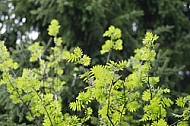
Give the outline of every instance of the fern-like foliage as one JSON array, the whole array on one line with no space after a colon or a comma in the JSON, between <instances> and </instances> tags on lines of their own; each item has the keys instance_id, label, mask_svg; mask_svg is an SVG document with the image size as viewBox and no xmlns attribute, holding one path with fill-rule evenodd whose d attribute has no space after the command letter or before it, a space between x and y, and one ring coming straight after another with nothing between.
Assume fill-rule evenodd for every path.
<instances>
[{"instance_id":1,"label":"fern-like foliage","mask_svg":"<svg viewBox=\"0 0 190 126\"><path fill-rule=\"evenodd\" d=\"M165 126L169 125L166 118L168 114L168 108L175 104L166 94L170 94L170 89L158 85L160 78L152 73L153 68L152 67L156 57L155 42L159 37L149 32L147 32L142 42L144 47L139 48L134 51L134 56L127 60L117 61L118 62L109 60L111 50L122 50L121 31L113 26L110 26L103 36L109 38L102 47L101 54L108 53L107 62L105 65L95 65L86 70L84 74L80 75L80 78L83 79L87 86L84 90L80 92L76 98L76 101L70 102L70 109L84 114L80 117L66 113L62 114L61 99L60 95L64 87L65 82L63 78L64 71L62 67L63 60L64 61L85 66L90 66L91 58L84 53L80 47L75 47L71 53L63 48L63 40L57 36L60 27L57 20L52 20L52 21L48 29L48 34L53 37L45 47L41 46L38 41L27 48L31 53L30 62L34 62L38 64L38 67L34 68L24 68L21 75L17 76L14 71L19 65L11 59L9 53L4 45L4 42L0 42L0 65L1 77L0 84L5 85L11 99L14 104L22 104L28 112L26 118L35 125L54 126L75 126L82 125L86 122L94 119L92 118L93 110L90 105L93 101L97 101L99 103L98 112L98 121L97 125L126 126L134 125L157 126ZM186 126L190 117L190 96L180 97L176 100L176 105L182 108L184 112L177 114L172 113L175 117L179 118L179 120L170 125ZM46 56L44 55L49 45L53 41L55 46L50 48L50 55ZM126 75L121 73L121 71L126 71L130 69L131 71Z\"/></svg>"},{"instance_id":2,"label":"fern-like foliage","mask_svg":"<svg viewBox=\"0 0 190 126\"><path fill-rule=\"evenodd\" d=\"M58 36L56 35L60 32L59 31L60 26L58 21L54 19L51 21L51 25L49 25L48 30L48 34L51 36Z\"/></svg>"},{"instance_id":3,"label":"fern-like foliage","mask_svg":"<svg viewBox=\"0 0 190 126\"><path fill-rule=\"evenodd\" d=\"M90 86L85 89L88 91L81 93L77 98L76 102L71 103L71 109L77 112L77 109L85 108L91 100L95 99L99 102L100 106L98 111L100 119L103 124L120 125L128 125L127 119L127 112L135 113L139 109L143 107L144 114L141 119L138 119L143 123L148 125L151 120L152 124L150 125L167 125L165 118L167 114L166 108L171 106L174 102L172 100L164 96L165 93L169 93L171 91L167 89L160 88L157 84L159 81L159 77L151 76L150 72L152 67L152 64L155 59L156 55L154 48L154 42L159 37L149 32L147 32L143 41L143 47L135 50L135 55L128 60L129 61L124 60L118 62L110 61L105 65L95 65L91 69L81 76ZM102 54L109 51L113 47L114 43L111 41L121 37L121 34L119 30L114 28L115 27L110 27L108 31L105 32L104 36L107 36L111 38L102 48ZM123 76L118 74L118 71L122 71L129 68L130 68L134 71L122 80ZM147 87L141 95L137 90L142 88ZM86 96L89 101L88 103L87 100L83 100L78 97L84 97ZM143 102L147 104L140 104ZM139 100L142 99L142 101Z\"/></svg>"},{"instance_id":4,"label":"fern-like foliage","mask_svg":"<svg viewBox=\"0 0 190 126\"><path fill-rule=\"evenodd\" d=\"M113 27L115 26L110 26L108 30L102 35L105 37L109 37L110 39L111 40L106 40L105 44L102 46L101 54L103 54L107 52L111 51L111 49L118 50L122 50L123 48L122 43L123 43L121 39L120 40L121 36L121 30L117 28Z\"/></svg>"},{"instance_id":5,"label":"fern-like foliage","mask_svg":"<svg viewBox=\"0 0 190 126\"><path fill-rule=\"evenodd\" d=\"M67 52L63 53L63 58L67 60L69 62L73 62L77 64L81 64L85 66L88 66L90 63L91 58L85 54L83 56L83 52L81 48L77 47L75 48L74 49L73 53Z\"/></svg>"},{"instance_id":6,"label":"fern-like foliage","mask_svg":"<svg viewBox=\"0 0 190 126\"><path fill-rule=\"evenodd\" d=\"M28 47L31 53L30 62L34 62L34 61L39 63L39 67L37 68L23 69L21 76L17 76L14 71L19 65L11 59L10 55L5 46L3 42L0 43L0 53L2 54L0 58L0 70L3 72L0 84L6 84L7 90L9 93L13 103L16 104L21 104L28 110L26 118L32 122L36 125L53 126L58 125L63 126L63 115L61 112L61 100L59 95L63 88L64 82L60 77L64 73L60 66L62 55L62 46L61 48L62 39L56 37L57 35L59 26L57 21L53 20L50 25L48 30L50 35L54 36L55 47L52 47L52 51L53 53L46 58L43 55L46 50L43 46L41 46L39 42L37 42ZM43 116L43 120L39 119Z\"/></svg>"}]
</instances>

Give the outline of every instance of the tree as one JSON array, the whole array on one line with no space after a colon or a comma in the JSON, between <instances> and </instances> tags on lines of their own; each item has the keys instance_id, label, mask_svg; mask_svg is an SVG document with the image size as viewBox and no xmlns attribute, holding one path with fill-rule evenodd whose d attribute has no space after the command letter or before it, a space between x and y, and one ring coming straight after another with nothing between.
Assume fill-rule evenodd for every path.
<instances>
[{"instance_id":1,"label":"tree","mask_svg":"<svg viewBox=\"0 0 190 126\"><path fill-rule=\"evenodd\" d=\"M31 0L26 2L25 0L20 0L18 1L8 1L0 2L2 7L1 10L2 15L1 22L1 27L6 27L6 32L1 35L1 40L5 40L5 44L9 47L8 49L14 48L11 53L13 53L13 57L23 65L23 68L27 67L28 68L37 67L34 62L31 66L27 66L29 57L29 52L23 48L28 47L28 43L34 42L28 38L26 33L35 30L40 33L38 39L40 41L40 45L46 45L49 40L45 31L52 19L57 19L60 23L61 27L59 35L63 38L68 49L72 49L74 46L78 46L82 47L83 51L89 55L94 59L92 64L102 63L106 63L106 56L101 58L99 53L102 43L105 39L102 38L102 34L110 25L114 25L122 30L123 47L124 49L118 53L112 53L110 59L120 61L123 57L128 58L134 53L133 50L137 47L141 47L141 40L146 30L152 31L160 36L159 43L160 43L158 57L154 65L159 69L152 74L161 75L160 83L164 83L166 87L170 88L173 95L173 98L184 92L188 92L187 84L189 83L189 57L188 59L189 41L189 4L188 0L164 1L166 0L156 1L146 0L148 1L136 0L128 1L124 0L116 1L103 0L89 1L84 0L79 2L75 0L58 0L54 1L48 0ZM78 76L72 76L80 74L83 68L79 68L79 71L74 69L72 64L66 72L70 76L65 77L66 83L79 82ZM73 100L78 91L82 90L84 85L77 86L75 83L73 87L68 87L69 91L63 91L70 94L71 97L65 99L67 103ZM22 46L19 45L19 50L24 53L21 56L16 46L16 40L20 37ZM122 74L127 75L132 71L130 70ZM54 46L52 41L49 46ZM47 54L52 52L46 51ZM23 60L23 56L27 58ZM184 80L180 81L182 77ZM69 111L67 108L65 111ZM22 68L20 72L21 75Z\"/></svg>"}]
</instances>

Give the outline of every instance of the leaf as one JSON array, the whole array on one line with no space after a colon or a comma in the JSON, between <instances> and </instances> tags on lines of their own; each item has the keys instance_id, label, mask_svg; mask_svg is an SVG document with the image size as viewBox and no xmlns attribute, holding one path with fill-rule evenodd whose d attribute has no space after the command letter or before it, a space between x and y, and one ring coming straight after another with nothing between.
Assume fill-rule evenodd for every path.
<instances>
[{"instance_id":1,"label":"leaf","mask_svg":"<svg viewBox=\"0 0 190 126\"><path fill-rule=\"evenodd\" d=\"M166 121L163 119L161 119L157 121L155 121L150 125L153 126L168 126Z\"/></svg>"},{"instance_id":2,"label":"leaf","mask_svg":"<svg viewBox=\"0 0 190 126\"><path fill-rule=\"evenodd\" d=\"M145 91L144 91L142 96L142 100L147 101L149 101L151 96L150 92L151 91L147 90Z\"/></svg>"},{"instance_id":3,"label":"leaf","mask_svg":"<svg viewBox=\"0 0 190 126\"><path fill-rule=\"evenodd\" d=\"M152 84L152 86L158 83L159 81L159 77L149 77L149 82L151 86Z\"/></svg>"},{"instance_id":4,"label":"leaf","mask_svg":"<svg viewBox=\"0 0 190 126\"><path fill-rule=\"evenodd\" d=\"M188 121L181 121L177 123L177 126L189 126L189 125Z\"/></svg>"},{"instance_id":5,"label":"leaf","mask_svg":"<svg viewBox=\"0 0 190 126\"><path fill-rule=\"evenodd\" d=\"M76 107L77 109L76 105L77 106L75 102L71 102L70 105L70 109L73 109L71 110L76 111Z\"/></svg>"},{"instance_id":6,"label":"leaf","mask_svg":"<svg viewBox=\"0 0 190 126\"><path fill-rule=\"evenodd\" d=\"M115 43L114 47L112 47L116 50L122 50L123 48L122 43L123 43L121 39L118 39Z\"/></svg>"},{"instance_id":7,"label":"leaf","mask_svg":"<svg viewBox=\"0 0 190 126\"><path fill-rule=\"evenodd\" d=\"M50 24L48 28L48 34L51 36L56 36L59 32L59 30L60 26L58 21L54 19L53 19Z\"/></svg>"},{"instance_id":8,"label":"leaf","mask_svg":"<svg viewBox=\"0 0 190 126\"><path fill-rule=\"evenodd\" d=\"M60 45L64 42L63 41L61 37L56 38L56 42L55 40L56 46L62 46Z\"/></svg>"},{"instance_id":9,"label":"leaf","mask_svg":"<svg viewBox=\"0 0 190 126\"><path fill-rule=\"evenodd\" d=\"M113 46L113 42L110 40L106 40L105 44L102 46L102 51L101 49L100 53L103 54L110 51L111 50Z\"/></svg>"},{"instance_id":10,"label":"leaf","mask_svg":"<svg viewBox=\"0 0 190 126\"><path fill-rule=\"evenodd\" d=\"M100 53L103 54L110 51L112 49L118 50L122 50L123 48L122 43L123 43L121 39L120 40L121 36L121 30L117 28L113 27L115 26L110 26L107 31L102 35L105 37L109 37L110 39L111 40L106 40L106 41L104 45L102 45L102 51L101 49Z\"/></svg>"},{"instance_id":11,"label":"leaf","mask_svg":"<svg viewBox=\"0 0 190 126\"><path fill-rule=\"evenodd\" d=\"M184 107L185 105L184 98L183 97L179 97L178 99L177 97L176 104L180 107Z\"/></svg>"},{"instance_id":12,"label":"leaf","mask_svg":"<svg viewBox=\"0 0 190 126\"><path fill-rule=\"evenodd\" d=\"M74 111L81 111L82 105L80 100L76 100L76 102L71 102L70 104L70 108Z\"/></svg>"},{"instance_id":13,"label":"leaf","mask_svg":"<svg viewBox=\"0 0 190 126\"><path fill-rule=\"evenodd\" d=\"M30 49L31 53L30 62L33 62L39 59L41 59L41 58L43 51L43 47L39 45L41 44L39 42L35 42L35 43L29 46L28 49L29 51Z\"/></svg>"},{"instance_id":14,"label":"leaf","mask_svg":"<svg viewBox=\"0 0 190 126\"><path fill-rule=\"evenodd\" d=\"M137 101L131 101L133 102L129 102L127 105L127 109L131 112L135 112L138 108L139 106Z\"/></svg>"},{"instance_id":15,"label":"leaf","mask_svg":"<svg viewBox=\"0 0 190 126\"><path fill-rule=\"evenodd\" d=\"M80 58L83 54L82 49L80 47L76 47L74 50L74 55L76 58Z\"/></svg>"},{"instance_id":16,"label":"leaf","mask_svg":"<svg viewBox=\"0 0 190 126\"><path fill-rule=\"evenodd\" d=\"M164 104L168 107L170 107L173 103L173 101L171 99L163 97L162 100Z\"/></svg>"},{"instance_id":17,"label":"leaf","mask_svg":"<svg viewBox=\"0 0 190 126\"><path fill-rule=\"evenodd\" d=\"M83 55L83 56L80 60L79 62L85 66L88 66L90 64L91 58L89 56L85 55Z\"/></svg>"}]
</instances>

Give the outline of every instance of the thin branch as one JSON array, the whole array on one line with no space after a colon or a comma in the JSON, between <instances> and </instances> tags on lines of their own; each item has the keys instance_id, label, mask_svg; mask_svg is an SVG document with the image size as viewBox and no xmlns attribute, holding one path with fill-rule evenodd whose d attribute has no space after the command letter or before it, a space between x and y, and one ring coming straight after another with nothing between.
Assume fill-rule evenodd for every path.
<instances>
[{"instance_id":1,"label":"thin branch","mask_svg":"<svg viewBox=\"0 0 190 126\"><path fill-rule=\"evenodd\" d=\"M183 121L184 119L185 118L180 118L182 119L178 120L170 125L168 126L173 126L177 124L179 122Z\"/></svg>"},{"instance_id":2,"label":"thin branch","mask_svg":"<svg viewBox=\"0 0 190 126\"><path fill-rule=\"evenodd\" d=\"M73 75L73 80L71 86L72 87L74 87L76 82L77 76L77 74L75 72Z\"/></svg>"},{"instance_id":3,"label":"thin branch","mask_svg":"<svg viewBox=\"0 0 190 126\"><path fill-rule=\"evenodd\" d=\"M112 83L110 83L110 88L108 94L109 92L108 97L108 103L107 112L107 116L112 126L114 126L114 123L112 121L110 116L109 115L110 102L110 98L112 86Z\"/></svg>"},{"instance_id":4,"label":"thin branch","mask_svg":"<svg viewBox=\"0 0 190 126\"><path fill-rule=\"evenodd\" d=\"M34 122L36 126L39 126L37 122L35 117L32 112L25 103L21 97L20 93L19 92L17 87L14 87L9 77L8 76L8 80L11 86L11 87L15 89L17 93L19 98L24 106L29 112L32 117L34 118ZM16 73L15 75L14 71L11 72L13 72L15 77L16 77Z\"/></svg>"},{"instance_id":5,"label":"thin branch","mask_svg":"<svg viewBox=\"0 0 190 126\"><path fill-rule=\"evenodd\" d=\"M45 93L46 93L44 84L46 79L47 77L48 79L48 73L45 72L47 67L47 63L46 62L43 66L42 80L42 92ZM46 76L46 77L45 78L45 76Z\"/></svg>"},{"instance_id":6,"label":"thin branch","mask_svg":"<svg viewBox=\"0 0 190 126\"><path fill-rule=\"evenodd\" d=\"M149 88L150 94L150 100L154 99L153 98L152 93L152 91L149 78L149 73L148 75L148 79L147 83Z\"/></svg>"},{"instance_id":7,"label":"thin branch","mask_svg":"<svg viewBox=\"0 0 190 126\"><path fill-rule=\"evenodd\" d=\"M42 105L44 109L47 114L49 120L51 124L51 126L53 126L53 123L47 110L43 103L43 101L41 97L36 90L36 89L33 88L33 89L36 93L42 103Z\"/></svg>"},{"instance_id":8,"label":"thin branch","mask_svg":"<svg viewBox=\"0 0 190 126\"><path fill-rule=\"evenodd\" d=\"M53 38L51 37L48 42L45 48L44 49L44 53L50 45L52 41Z\"/></svg>"},{"instance_id":9,"label":"thin branch","mask_svg":"<svg viewBox=\"0 0 190 126\"><path fill-rule=\"evenodd\" d=\"M110 50L108 54L106 63L108 63L110 59L111 53L113 51Z\"/></svg>"},{"instance_id":10,"label":"thin branch","mask_svg":"<svg viewBox=\"0 0 190 126\"><path fill-rule=\"evenodd\" d=\"M123 93L124 91L123 95L125 100L123 101L125 101L121 112L120 114L120 123L122 121L122 118L123 112L127 103L126 98L126 93L125 95L126 88L123 82ZM121 126L121 123L120 124L120 126Z\"/></svg>"},{"instance_id":11,"label":"thin branch","mask_svg":"<svg viewBox=\"0 0 190 126\"><path fill-rule=\"evenodd\" d=\"M149 103L150 105L150 101L153 99L151 86L149 80L150 82L149 77L149 72L148 74L148 78L147 83L149 88L150 94L150 98ZM152 121L150 119L149 123L151 126Z\"/></svg>"}]
</instances>

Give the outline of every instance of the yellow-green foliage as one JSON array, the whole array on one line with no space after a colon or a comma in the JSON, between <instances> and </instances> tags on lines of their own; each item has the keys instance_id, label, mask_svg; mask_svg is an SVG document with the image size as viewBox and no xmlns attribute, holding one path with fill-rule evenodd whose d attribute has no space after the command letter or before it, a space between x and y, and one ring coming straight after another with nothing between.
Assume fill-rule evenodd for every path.
<instances>
[{"instance_id":1,"label":"yellow-green foliage","mask_svg":"<svg viewBox=\"0 0 190 126\"><path fill-rule=\"evenodd\" d=\"M51 25L49 25L48 32L49 35L52 36L58 36L56 35L60 32L59 31L60 26L58 21L54 19L54 20L51 21Z\"/></svg>"},{"instance_id":2,"label":"yellow-green foliage","mask_svg":"<svg viewBox=\"0 0 190 126\"><path fill-rule=\"evenodd\" d=\"M55 46L50 49L50 55L44 55L47 47L41 46L39 42L34 43L27 48L31 53L30 62L34 62L38 64L38 67L34 68L24 68L22 72L21 76L17 76L13 71L18 68L18 64L11 59L8 51L4 45L4 42L0 42L0 71L2 72L0 84L5 84L12 100L14 104L24 104L24 105L28 111L26 117L29 121L33 121L33 124L37 125L52 126L78 126L83 124L90 119L92 119L93 110L89 104L96 100L99 104L98 115L98 125L127 126L141 124L139 125L152 126L165 126L169 125L166 119L168 113L168 109L174 102L164 94L170 94L170 89L158 85L160 78L151 74L152 65L156 58L155 43L159 36L154 35L150 32L147 32L142 42L144 47L139 48L134 51L134 56L127 60L117 61L108 60L107 64L103 65L95 65L91 67L80 76L88 86L83 91L79 93L75 101L70 103L70 109L74 111L84 112L84 117L79 117L66 113L62 113L60 92L62 92L65 81L63 81L62 77L64 73L62 66L63 61L86 66L90 65L91 58L84 53L80 47L75 47L71 53L63 48L63 39L57 36L60 27L57 20L52 20L52 21L48 29L48 34L53 37L53 41ZM121 50L123 49L120 29L110 26L103 36L109 38L102 47L101 54L109 52L112 50ZM190 96L176 98L176 106L182 107L184 113L172 114L180 120L171 125L177 124L179 126L187 126L190 115L189 113L190 109ZM138 117L132 117L140 111L144 111L142 115ZM120 73L127 71L127 69L131 69L131 73L127 75ZM42 116L44 120L37 120Z\"/></svg>"},{"instance_id":3,"label":"yellow-green foliage","mask_svg":"<svg viewBox=\"0 0 190 126\"><path fill-rule=\"evenodd\" d=\"M83 52L81 48L80 47L76 47L76 49L75 47L73 53L67 52L66 51L63 55L63 58L67 60L68 62L72 62L84 65L84 66L88 66L90 63L91 58L85 54L83 54Z\"/></svg>"},{"instance_id":4,"label":"yellow-green foliage","mask_svg":"<svg viewBox=\"0 0 190 126\"><path fill-rule=\"evenodd\" d=\"M110 26L108 30L103 34L103 37L109 37L110 39L111 40L106 40L105 44L102 46L101 54L103 54L107 52L111 51L111 49L118 50L122 50L123 48L122 44L122 40L120 39L121 37L121 30L117 28L113 27L115 26Z\"/></svg>"},{"instance_id":5,"label":"yellow-green foliage","mask_svg":"<svg viewBox=\"0 0 190 126\"><path fill-rule=\"evenodd\" d=\"M151 76L149 73L151 69L151 65L155 59L156 55L154 48L154 41L159 37L149 32L147 32L143 41L143 47L135 50L135 55L128 60L120 61L117 63L113 61L109 61L106 65L96 65L91 68L88 72L81 76L91 86L86 88L88 91L84 92L77 97L77 101L70 104L75 112L77 107L81 109L79 111L87 105L86 100L82 100L78 99L79 96L83 97L87 96L89 100L95 99L100 103L100 108L98 112L100 119L104 124L117 125L121 124L128 125L128 122L123 121L127 113L132 112L132 113L143 107L144 115L140 120L146 124L146 122L152 121L152 125L167 125L165 118L167 113L166 108L171 106L173 103L170 99L165 97L163 93L169 93L169 89L163 89L156 85L159 81L159 77ZM102 54L109 51L113 48L114 50L114 45L113 41L121 37L121 33L118 29L111 26L108 31L104 32L104 36L108 36L112 39L107 41L105 45L103 45L101 52ZM122 75L117 74L117 71L125 70L127 68L132 68L134 71L122 80ZM149 87L141 94L137 90L144 87ZM145 105L141 104L145 100ZM87 94L90 92L91 96ZM138 100L142 98L142 101ZM159 120L158 122L155 120Z\"/></svg>"}]
</instances>

